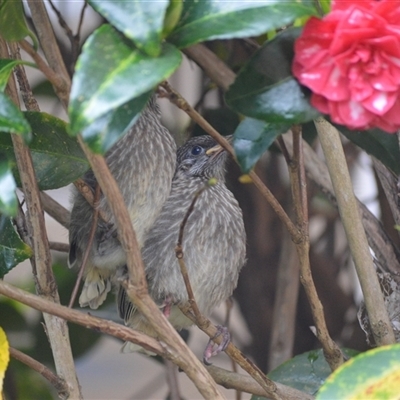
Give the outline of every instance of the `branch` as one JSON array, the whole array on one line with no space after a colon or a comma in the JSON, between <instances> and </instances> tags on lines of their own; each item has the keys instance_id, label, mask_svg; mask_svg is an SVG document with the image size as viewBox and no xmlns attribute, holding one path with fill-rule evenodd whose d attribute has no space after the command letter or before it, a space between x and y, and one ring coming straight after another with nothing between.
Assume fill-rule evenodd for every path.
<instances>
[{"instance_id":1,"label":"branch","mask_svg":"<svg viewBox=\"0 0 400 400\"><path fill-rule=\"evenodd\" d=\"M332 371L338 368L343 362L343 355L339 347L331 338L326 323L323 307L318 295L312 276L309 255L310 245L308 227L308 205L306 189L301 132L301 127L297 125L292 126L293 146L293 156L289 166L290 179L291 183L294 208L297 223L304 240L296 244L296 249L300 264L300 280L305 290L311 309L313 318L316 328L316 335L323 349L324 355Z\"/></svg>"},{"instance_id":2,"label":"branch","mask_svg":"<svg viewBox=\"0 0 400 400\"><path fill-rule=\"evenodd\" d=\"M342 222L345 230L356 269L364 296L364 299L375 341L380 346L395 343L395 338L391 323L384 303L383 296L376 273L369 248L352 185L339 133L336 128L322 118L318 118L315 123L320 141L325 157L332 181Z\"/></svg>"},{"instance_id":3,"label":"branch","mask_svg":"<svg viewBox=\"0 0 400 400\"><path fill-rule=\"evenodd\" d=\"M50 301L44 298L22 290L1 280L0 283L0 294L17 301L42 312L53 315L60 319L72 322L90 329L116 337L124 341L130 341L138 344L148 350L161 355L172 355L167 348L165 348L155 339L133 330L130 328L120 324L102 319L61 305Z\"/></svg>"},{"instance_id":4,"label":"branch","mask_svg":"<svg viewBox=\"0 0 400 400\"><path fill-rule=\"evenodd\" d=\"M70 212L46 193L44 192L40 192L40 198L44 211L63 226L68 229L70 220Z\"/></svg>"},{"instance_id":5,"label":"branch","mask_svg":"<svg viewBox=\"0 0 400 400\"><path fill-rule=\"evenodd\" d=\"M51 370L41 363L29 356L12 347L9 347L9 351L11 356L15 359L23 363L29 367L36 371L44 377L57 391L60 398L67 398L69 393L68 385L65 381L53 373Z\"/></svg>"},{"instance_id":6,"label":"branch","mask_svg":"<svg viewBox=\"0 0 400 400\"><path fill-rule=\"evenodd\" d=\"M394 279L400 282L400 253L392 241L387 234L382 225L363 203L358 200L358 207L362 216L364 228L370 245L378 261L379 266L385 271L390 273ZM326 165L311 147L303 140L304 161L306 170L308 176L336 207L337 205L335 194L332 185L331 179ZM285 133L282 137L288 150L293 152L293 146L292 141Z\"/></svg>"},{"instance_id":7,"label":"branch","mask_svg":"<svg viewBox=\"0 0 400 400\"><path fill-rule=\"evenodd\" d=\"M25 145L20 135L11 134L14 150L27 208L27 227L34 254L34 258L31 260L34 274L37 293L56 303L59 303L59 297L56 284L51 265L51 258L48 240L45 227L44 216L40 201L39 191L29 148ZM69 339L68 328L65 322L51 315L45 314L43 315L46 325L46 329L52 350L57 373L65 379L69 385L70 396L77 399L81 398L80 387L77 378ZM14 80L10 79L9 90L11 97L16 104L19 104L17 90ZM24 79L24 91L31 92L28 81ZM25 74L23 67L19 72L24 76Z\"/></svg>"},{"instance_id":8,"label":"branch","mask_svg":"<svg viewBox=\"0 0 400 400\"><path fill-rule=\"evenodd\" d=\"M212 365L207 367L207 369L218 384L228 389L233 389L244 392L250 393L256 396L265 396L265 391L253 378L237 373L225 370L221 368ZM282 393L282 397L292 400L313 400L314 397L306 393L278 383L275 383L277 387L277 392Z\"/></svg>"},{"instance_id":9,"label":"branch","mask_svg":"<svg viewBox=\"0 0 400 400\"><path fill-rule=\"evenodd\" d=\"M44 54L48 62L49 66L57 78L57 84L48 78L54 86L55 91L65 107L68 103L71 81L66 68L50 21L43 0L28 0L28 4L30 9L33 22Z\"/></svg>"}]
</instances>

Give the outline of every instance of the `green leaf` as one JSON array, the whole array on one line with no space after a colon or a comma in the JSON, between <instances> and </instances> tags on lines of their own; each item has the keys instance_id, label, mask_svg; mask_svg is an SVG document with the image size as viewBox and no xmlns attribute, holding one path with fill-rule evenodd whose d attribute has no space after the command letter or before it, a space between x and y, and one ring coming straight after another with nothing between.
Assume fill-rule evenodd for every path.
<instances>
[{"instance_id":1,"label":"green leaf","mask_svg":"<svg viewBox=\"0 0 400 400\"><path fill-rule=\"evenodd\" d=\"M172 0L169 5L166 11L165 19L164 20L163 37L167 36L171 33L178 23L183 9L183 0Z\"/></svg>"},{"instance_id":2,"label":"green leaf","mask_svg":"<svg viewBox=\"0 0 400 400\"><path fill-rule=\"evenodd\" d=\"M16 188L16 184L11 170L11 166L6 155L0 152L0 212L8 216L16 216L18 207L17 197L15 192Z\"/></svg>"},{"instance_id":3,"label":"green leaf","mask_svg":"<svg viewBox=\"0 0 400 400\"><path fill-rule=\"evenodd\" d=\"M340 400L387 399L398 399L400 384L400 344L380 347L358 355L344 364L331 374L319 391L316 399L321 400L342 399Z\"/></svg>"},{"instance_id":4,"label":"green leaf","mask_svg":"<svg viewBox=\"0 0 400 400\"><path fill-rule=\"evenodd\" d=\"M258 160L270 146L279 135L285 132L290 128L290 124L284 124L266 123L266 122L250 118L246 118L239 125L234 134L233 144L238 161L243 172L246 173L250 171Z\"/></svg>"},{"instance_id":5,"label":"green leaf","mask_svg":"<svg viewBox=\"0 0 400 400\"><path fill-rule=\"evenodd\" d=\"M153 58L140 52L130 41L119 34L110 25L103 25L92 34L85 44L77 63L71 91L69 110L71 125L70 130L71 134L76 135L85 128L92 124L97 119L125 104L131 100L153 89L157 84L171 75L179 65L181 61L181 54L175 47L168 44L163 44L160 56Z\"/></svg>"},{"instance_id":6,"label":"green leaf","mask_svg":"<svg viewBox=\"0 0 400 400\"><path fill-rule=\"evenodd\" d=\"M32 256L32 251L30 247L22 241L16 232L11 221L11 219L3 215L0 215L0 278L1 278L19 263Z\"/></svg>"},{"instance_id":7,"label":"green leaf","mask_svg":"<svg viewBox=\"0 0 400 400\"><path fill-rule=\"evenodd\" d=\"M314 395L330 374L331 370L324 357L322 349L318 349L298 355L279 366L267 375L272 380L299 390L310 395ZM342 349L343 353L349 358L353 357L359 352L349 349ZM265 397L252 396L251 400L265 400ZM338 398L333 397L332 399L340 399L340 397Z\"/></svg>"},{"instance_id":8,"label":"green leaf","mask_svg":"<svg viewBox=\"0 0 400 400\"><path fill-rule=\"evenodd\" d=\"M400 152L398 139L396 135L392 135L378 129L374 129L363 131L353 131L343 126L334 124L343 135L355 144L379 160L397 176L400 175Z\"/></svg>"},{"instance_id":9,"label":"green leaf","mask_svg":"<svg viewBox=\"0 0 400 400\"><path fill-rule=\"evenodd\" d=\"M140 114L140 112L144 107L148 101L152 93L153 92L147 92L142 95L132 100L115 110L112 110L102 116L82 131L82 136L84 140L94 152L104 154L118 139L124 135L127 131L136 121Z\"/></svg>"},{"instance_id":10,"label":"green leaf","mask_svg":"<svg viewBox=\"0 0 400 400\"><path fill-rule=\"evenodd\" d=\"M158 56L161 50L161 44L164 16L169 3L169 0L158 0L154 2L146 0L124 1L105 0L88 0L90 5L128 38L132 40L137 46L151 56Z\"/></svg>"},{"instance_id":11,"label":"green leaf","mask_svg":"<svg viewBox=\"0 0 400 400\"><path fill-rule=\"evenodd\" d=\"M81 176L88 170L89 166L84 154L75 138L71 138L67 132L67 124L63 121L46 113L34 112L26 112L24 113L32 128L33 138L30 144L30 150L39 187L42 190L55 189L66 185L72 182ZM13 161L14 167L14 174L18 185L21 185L18 174L11 137L4 133L0 133L0 151L6 153L9 159Z\"/></svg>"},{"instance_id":12,"label":"green leaf","mask_svg":"<svg viewBox=\"0 0 400 400\"><path fill-rule=\"evenodd\" d=\"M194 0L185 0L184 7L180 23L169 37L169 41L181 48L206 40L238 38L242 37L257 36L264 33L289 24L299 17L310 15L316 15L316 11L314 7L304 5L298 2L292 1L288 2L279 0L255 1L244 1Z\"/></svg>"},{"instance_id":13,"label":"green leaf","mask_svg":"<svg viewBox=\"0 0 400 400\"><path fill-rule=\"evenodd\" d=\"M237 111L247 116L275 123L299 123L306 122L315 118L319 115L318 111L311 106L307 95L297 81L292 77L291 70L293 55L293 44L300 31L297 27L282 32L261 47L239 73L235 81L230 87L225 96L228 105Z\"/></svg>"},{"instance_id":14,"label":"green leaf","mask_svg":"<svg viewBox=\"0 0 400 400\"><path fill-rule=\"evenodd\" d=\"M21 60L5 59L0 59L0 91L2 92L4 91L9 79L10 73L11 75L12 70L16 65L21 64L27 65L32 67L36 67L36 65L32 63L25 61Z\"/></svg>"},{"instance_id":15,"label":"green leaf","mask_svg":"<svg viewBox=\"0 0 400 400\"><path fill-rule=\"evenodd\" d=\"M31 138L31 129L28 123L25 119L22 113L11 101L3 92L0 92L0 131L6 132L10 133L21 134L25 141L29 142Z\"/></svg>"},{"instance_id":16,"label":"green leaf","mask_svg":"<svg viewBox=\"0 0 400 400\"><path fill-rule=\"evenodd\" d=\"M21 0L0 0L0 35L4 40L9 41L18 41L23 39L27 36L30 36L34 43L36 50L37 46L37 40L35 36L29 29L26 23L24 13L23 4Z\"/></svg>"}]
</instances>

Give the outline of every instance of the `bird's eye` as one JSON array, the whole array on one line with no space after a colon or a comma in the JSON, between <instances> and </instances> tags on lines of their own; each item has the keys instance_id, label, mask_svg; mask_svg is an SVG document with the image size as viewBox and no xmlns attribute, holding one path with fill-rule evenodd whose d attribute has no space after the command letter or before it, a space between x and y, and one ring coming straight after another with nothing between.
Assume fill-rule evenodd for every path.
<instances>
[{"instance_id":1,"label":"bird's eye","mask_svg":"<svg viewBox=\"0 0 400 400\"><path fill-rule=\"evenodd\" d=\"M193 155L198 155L202 153L203 149L201 146L196 145L196 146L193 147L191 153Z\"/></svg>"}]
</instances>

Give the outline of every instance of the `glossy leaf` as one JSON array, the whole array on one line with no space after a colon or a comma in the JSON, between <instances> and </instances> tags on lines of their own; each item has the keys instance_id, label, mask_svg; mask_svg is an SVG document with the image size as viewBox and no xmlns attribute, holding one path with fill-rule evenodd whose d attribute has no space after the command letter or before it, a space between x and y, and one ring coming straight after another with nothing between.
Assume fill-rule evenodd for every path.
<instances>
[{"instance_id":1,"label":"glossy leaf","mask_svg":"<svg viewBox=\"0 0 400 400\"><path fill-rule=\"evenodd\" d=\"M37 40L35 36L29 29L26 23L25 18L22 0L0 0L0 35L4 40L9 41L18 41L23 39L27 36L30 36L33 41L36 49L37 45Z\"/></svg>"},{"instance_id":2,"label":"glossy leaf","mask_svg":"<svg viewBox=\"0 0 400 400\"><path fill-rule=\"evenodd\" d=\"M32 63L21 60L5 59L0 59L0 91L2 92L4 91L8 81L13 68L17 65L20 64L28 65L34 67L36 67L36 65Z\"/></svg>"},{"instance_id":3,"label":"glossy leaf","mask_svg":"<svg viewBox=\"0 0 400 400\"><path fill-rule=\"evenodd\" d=\"M8 216L16 216L18 207L17 197L15 192L16 188L16 184L11 170L11 166L5 154L0 152L0 212Z\"/></svg>"},{"instance_id":4,"label":"glossy leaf","mask_svg":"<svg viewBox=\"0 0 400 400\"><path fill-rule=\"evenodd\" d=\"M141 112L151 96L152 92L148 92L130 101L116 110L112 110L102 116L82 131L82 136L92 150L97 153L105 153L119 138L123 136L130 127L135 123Z\"/></svg>"},{"instance_id":5,"label":"glossy leaf","mask_svg":"<svg viewBox=\"0 0 400 400\"><path fill-rule=\"evenodd\" d=\"M183 48L199 42L207 40L236 38L253 36L257 36L264 33L289 24L299 17L316 14L315 8L293 1L289 2L278 0L250 1L230 1L230 2L214 0L185 0L181 20L176 28L169 38L170 41L179 47Z\"/></svg>"},{"instance_id":6,"label":"glossy leaf","mask_svg":"<svg viewBox=\"0 0 400 400\"><path fill-rule=\"evenodd\" d=\"M0 279L13 268L21 262L32 256L32 251L30 247L22 241L16 232L11 221L11 219L3 215L0 215Z\"/></svg>"},{"instance_id":7,"label":"glossy leaf","mask_svg":"<svg viewBox=\"0 0 400 400\"><path fill-rule=\"evenodd\" d=\"M163 44L161 53L159 57L153 58L140 52L129 40L124 38L109 25L103 25L92 34L83 47L83 51L78 60L72 86L69 110L71 125L70 130L71 134L76 135L89 126L99 118L117 109L137 97L153 89L157 84L171 75L181 62L181 53L174 47L168 44Z\"/></svg>"},{"instance_id":8,"label":"glossy leaf","mask_svg":"<svg viewBox=\"0 0 400 400\"><path fill-rule=\"evenodd\" d=\"M11 101L3 92L0 92L0 131L6 132L10 133L21 134L25 141L29 142L31 138L31 129L28 123L25 119L22 113Z\"/></svg>"},{"instance_id":9,"label":"glossy leaf","mask_svg":"<svg viewBox=\"0 0 400 400\"><path fill-rule=\"evenodd\" d=\"M154 2L146 0L124 1L116 0L88 0L89 4L115 27L131 40L141 49L151 56L158 56L161 50L161 38L163 27L164 18L169 2L168 0L158 0Z\"/></svg>"},{"instance_id":10,"label":"glossy leaf","mask_svg":"<svg viewBox=\"0 0 400 400\"><path fill-rule=\"evenodd\" d=\"M283 123L302 123L313 119L319 115L318 111L311 106L308 99L308 95L291 74L291 67L293 56L293 44L299 33L300 29L289 29L282 32L258 50L239 73L235 81L230 87L225 96L228 105L240 113L253 118L262 119L268 122Z\"/></svg>"},{"instance_id":11,"label":"glossy leaf","mask_svg":"<svg viewBox=\"0 0 400 400\"><path fill-rule=\"evenodd\" d=\"M233 143L236 155L242 171L246 173L250 171L258 160L270 146L279 135L286 132L290 128L290 124L284 124L266 123L266 122L250 118L247 118L241 122L234 134L234 139Z\"/></svg>"},{"instance_id":12,"label":"glossy leaf","mask_svg":"<svg viewBox=\"0 0 400 400\"><path fill-rule=\"evenodd\" d=\"M0 397L3 391L3 382L5 374L9 361L10 357L9 352L9 346L7 338L2 328L0 326Z\"/></svg>"},{"instance_id":13,"label":"glossy leaf","mask_svg":"<svg viewBox=\"0 0 400 400\"><path fill-rule=\"evenodd\" d=\"M329 400L333 399L350 400L378 399L386 400L399 398L400 378L400 343L388 346L380 347L361 354L348 361L331 374L324 384L320 389L316 398L318 400Z\"/></svg>"},{"instance_id":14,"label":"glossy leaf","mask_svg":"<svg viewBox=\"0 0 400 400\"><path fill-rule=\"evenodd\" d=\"M72 182L84 174L88 170L89 166L84 154L75 138L71 138L67 132L67 124L63 121L46 113L34 112L26 112L24 113L32 128L33 138L30 144L30 149L37 179L40 190L54 189L65 186ZM13 161L14 166L16 165L11 136L4 133L0 133L0 151L6 153L9 159ZM20 185L17 168L14 168L14 176L16 176L17 184Z\"/></svg>"},{"instance_id":15,"label":"glossy leaf","mask_svg":"<svg viewBox=\"0 0 400 400\"><path fill-rule=\"evenodd\" d=\"M325 380L330 375L331 370L324 357L322 349L318 349L298 355L279 366L267 375L272 380L299 390L310 395L315 395L318 390ZM343 353L349 358L353 357L359 352L349 349L342 349ZM260 396L252 396L251 400L265 400L265 398Z\"/></svg>"},{"instance_id":16,"label":"glossy leaf","mask_svg":"<svg viewBox=\"0 0 400 400\"><path fill-rule=\"evenodd\" d=\"M375 129L363 131L353 131L343 126L337 126L338 130L351 141L371 155L379 160L397 176L400 175L400 152L398 139L396 135L391 135L378 129Z\"/></svg>"}]
</instances>

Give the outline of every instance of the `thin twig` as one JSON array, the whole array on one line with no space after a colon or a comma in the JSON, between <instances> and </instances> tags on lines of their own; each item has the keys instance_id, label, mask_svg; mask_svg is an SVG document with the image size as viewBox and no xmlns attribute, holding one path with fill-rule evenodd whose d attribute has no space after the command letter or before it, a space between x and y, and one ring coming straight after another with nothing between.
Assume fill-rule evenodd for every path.
<instances>
[{"instance_id":1,"label":"thin twig","mask_svg":"<svg viewBox=\"0 0 400 400\"><path fill-rule=\"evenodd\" d=\"M48 78L53 85L56 93L65 108L68 104L69 96L71 84L71 80L69 76L58 44L43 0L27 0L31 12L32 20L44 54L47 60L49 67L53 70L56 77L56 82ZM41 70L43 69L39 66Z\"/></svg>"},{"instance_id":2,"label":"thin twig","mask_svg":"<svg viewBox=\"0 0 400 400\"><path fill-rule=\"evenodd\" d=\"M186 288L188 295L188 301L190 305L191 309L195 316L197 321L205 323L202 320L202 316L200 311L195 300L187 269L185 264L183 260L184 256L182 244L184 231L187 222L194 209L196 203L200 196L209 186L206 184L195 194L191 203L180 225L178 240L175 250L176 256L178 260L181 272Z\"/></svg>"},{"instance_id":3,"label":"thin twig","mask_svg":"<svg viewBox=\"0 0 400 400\"><path fill-rule=\"evenodd\" d=\"M191 107L183 97L170 86L168 82L164 82L159 86L164 90L159 92L161 97L166 97L174 104L185 112L203 128L211 136L236 160L236 157L233 149L229 142L214 129L198 112ZM254 171L251 171L249 174L254 184L274 210L275 211L290 233L293 241L296 243L302 240L301 233L287 215L280 204Z\"/></svg>"},{"instance_id":4,"label":"thin twig","mask_svg":"<svg viewBox=\"0 0 400 400\"><path fill-rule=\"evenodd\" d=\"M206 367L218 384L228 389L235 389L242 392L251 393L257 396L265 397L265 390L251 377L229 371L212 365ZM313 400L314 397L306 393L278 383L276 383L278 393L282 393L282 397L291 400Z\"/></svg>"},{"instance_id":5,"label":"thin twig","mask_svg":"<svg viewBox=\"0 0 400 400\"><path fill-rule=\"evenodd\" d=\"M45 192L40 192L40 197L44 211L63 226L68 229L70 221L70 212L64 207Z\"/></svg>"},{"instance_id":6,"label":"thin twig","mask_svg":"<svg viewBox=\"0 0 400 400\"><path fill-rule=\"evenodd\" d=\"M99 209L98 207L100 199L101 191L100 187L97 183L93 200L93 208L94 208L91 228L89 234L88 241L82 260L77 278L73 289L68 307L71 308L73 307L79 288L87 262L92 249L92 246L96 231L98 223Z\"/></svg>"},{"instance_id":7,"label":"thin twig","mask_svg":"<svg viewBox=\"0 0 400 400\"><path fill-rule=\"evenodd\" d=\"M24 353L12 347L9 347L9 351L11 356L15 359L23 363L43 376L57 391L60 398L67 398L69 392L67 383L62 379L51 371L51 370L41 363Z\"/></svg>"},{"instance_id":8,"label":"thin twig","mask_svg":"<svg viewBox=\"0 0 400 400\"><path fill-rule=\"evenodd\" d=\"M27 208L27 226L32 245L34 256L31 260L33 273L35 277L36 289L37 293L59 304L59 297L56 283L52 269L50 252L46 230L43 211L40 200L40 196L30 151L19 135L11 134L14 150ZM70 396L77 399L81 398L80 386L76 375L68 331L66 323L58 318L48 314L44 314L46 329L51 346L57 373L65 379L69 384ZM8 90L12 99L15 104L19 104L18 95L14 79L11 79L8 86ZM27 79L25 90L30 92L30 88ZM24 68L20 73L25 74Z\"/></svg>"},{"instance_id":9,"label":"thin twig","mask_svg":"<svg viewBox=\"0 0 400 400\"><path fill-rule=\"evenodd\" d=\"M339 367L343 362L343 356L339 347L330 337L325 318L323 307L318 295L312 276L310 264L309 253L310 245L308 227L308 206L303 158L302 154L302 148L301 127L297 125L292 126L293 146L293 156L289 166L290 177L296 222L304 240L296 244L296 250L299 258L300 266L300 280L304 288L311 307L313 319L316 327L317 337L321 344L326 359L332 371Z\"/></svg>"}]
</instances>

